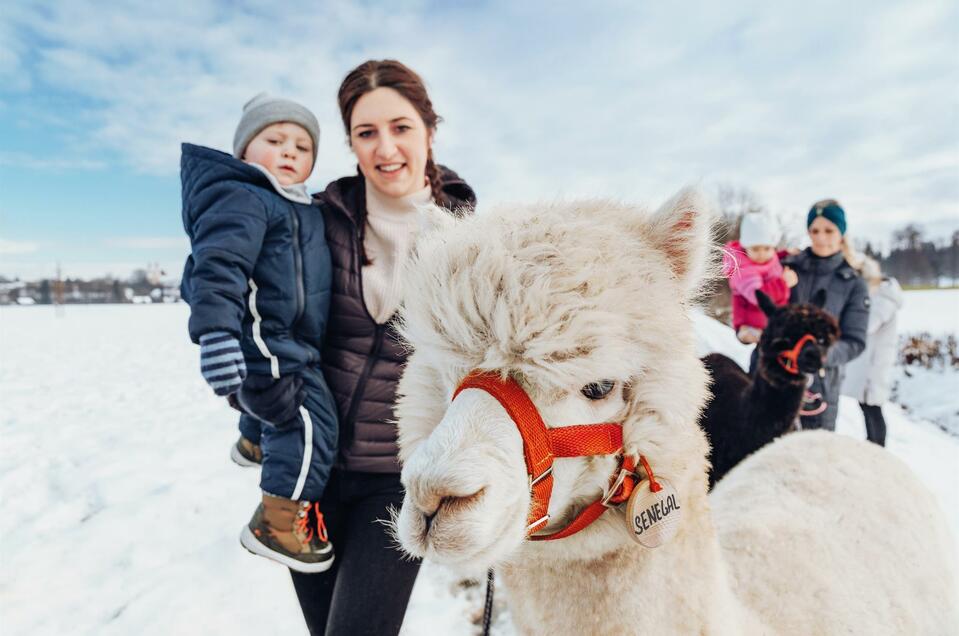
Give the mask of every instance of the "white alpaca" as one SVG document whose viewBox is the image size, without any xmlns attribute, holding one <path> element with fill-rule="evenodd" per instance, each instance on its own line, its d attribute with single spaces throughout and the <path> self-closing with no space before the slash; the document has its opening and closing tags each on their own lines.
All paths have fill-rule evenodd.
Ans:
<svg viewBox="0 0 959 636">
<path fill-rule="evenodd" d="M 397 534 L 408 553 L 441 562 L 483 568 L 495 565 L 508 589 L 517 628 L 526 634 L 943 634 L 959 632 L 954 547 L 936 502 L 900 461 L 874 445 L 827 433 L 795 433 L 765 448 L 738 466 L 707 496 L 707 443 L 696 422 L 707 393 L 707 377 L 696 355 L 687 306 L 707 271 L 710 220 L 695 192 L 684 192 L 654 213 L 605 201 L 507 208 L 446 224 L 421 240 L 407 280 L 404 330 L 413 351 L 401 383 L 397 410 L 406 499 L 397 521 Z M 632 542 L 622 509 L 610 509 L 580 533 L 558 541 L 528 542 L 525 530 L 531 502 L 522 438 L 502 405 L 482 389 L 467 389 L 450 401 L 464 375 L 476 369 L 508 374 L 523 387 L 550 428 L 598 422 L 622 422 L 625 453 L 646 456 L 654 472 L 675 486 L 683 514 L 676 536 L 655 550 Z M 548 532 L 561 527 L 605 489 L 618 460 L 608 455 L 555 460 Z M 606 398 L 589 400 L 580 389 L 603 380 L 615 383 Z"/>
</svg>

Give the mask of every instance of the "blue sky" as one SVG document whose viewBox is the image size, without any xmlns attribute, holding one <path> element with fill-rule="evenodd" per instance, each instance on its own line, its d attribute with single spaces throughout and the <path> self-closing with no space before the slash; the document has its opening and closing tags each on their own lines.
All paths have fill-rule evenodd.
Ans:
<svg viewBox="0 0 959 636">
<path fill-rule="evenodd" d="M 281 15 L 277 3 L 174 0 L 167 2 L 35 2 L 11 0 L 0 14 L 0 274 L 32 278 L 52 275 L 58 261 L 68 276 L 121 275 L 155 261 L 175 276 L 188 249 L 180 223 L 179 142 L 188 141 L 227 150 L 243 102 L 262 89 L 295 98 L 316 111 L 322 127 L 319 162 L 309 183 L 315 190 L 354 169 L 335 106 L 335 91 L 346 72 L 367 58 L 393 57 L 409 64 L 427 80 L 435 107 L 445 120 L 439 129 L 435 155 L 474 184 L 482 205 L 537 198 L 604 196 L 655 203 L 685 184 L 748 186 L 795 231 L 813 200 L 836 196 L 847 209 L 852 234 L 884 242 L 892 230 L 911 220 L 942 236 L 959 226 L 959 6 L 954 2 L 785 3 L 737 2 L 672 5 L 656 2 L 539 3 L 483 2 L 343 3 L 287 2 Z"/>
</svg>

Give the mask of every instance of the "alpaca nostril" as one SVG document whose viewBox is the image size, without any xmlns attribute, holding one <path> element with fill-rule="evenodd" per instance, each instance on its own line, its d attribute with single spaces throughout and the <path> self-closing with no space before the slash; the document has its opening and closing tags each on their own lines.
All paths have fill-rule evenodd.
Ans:
<svg viewBox="0 0 959 636">
<path fill-rule="evenodd" d="M 432 523 L 438 511 L 438 508 L 431 513 L 425 513 L 423 514 L 425 525 L 425 532 L 428 534 L 430 531 Z"/>
<path fill-rule="evenodd" d="M 429 533 L 433 521 L 439 510 L 442 500 L 438 500 L 435 504 L 428 509 L 421 506 L 417 506 L 423 518 L 425 527 L 425 533 Z"/>
</svg>

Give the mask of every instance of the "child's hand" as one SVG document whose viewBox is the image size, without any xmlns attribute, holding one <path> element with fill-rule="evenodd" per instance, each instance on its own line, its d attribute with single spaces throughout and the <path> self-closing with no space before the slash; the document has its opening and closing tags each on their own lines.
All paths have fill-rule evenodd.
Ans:
<svg viewBox="0 0 959 636">
<path fill-rule="evenodd" d="M 798 284 L 798 276 L 795 271 L 788 267 L 784 267 L 782 278 L 785 282 L 789 288 L 791 288 Z"/>
<path fill-rule="evenodd" d="M 200 337 L 200 352 L 201 372 L 204 378 L 216 394 L 222 396 L 227 396 L 238 390 L 247 373 L 245 363 L 239 342 L 235 337 L 226 332 L 217 331 L 204 334 Z"/>
<path fill-rule="evenodd" d="M 758 342 L 762 333 L 761 330 L 744 325 L 739 328 L 737 335 L 738 339 L 744 344 L 754 344 Z"/>
<path fill-rule="evenodd" d="M 298 412 L 307 397 L 302 378 L 295 374 L 282 376 L 276 380 L 270 376 L 253 374 L 243 383 L 237 395 L 240 404 L 246 412 L 280 429 L 298 416 Z"/>
</svg>

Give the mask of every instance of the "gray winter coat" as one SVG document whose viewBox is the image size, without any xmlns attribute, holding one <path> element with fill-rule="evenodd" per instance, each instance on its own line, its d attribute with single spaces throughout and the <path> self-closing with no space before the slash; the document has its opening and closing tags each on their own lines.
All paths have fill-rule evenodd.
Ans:
<svg viewBox="0 0 959 636">
<path fill-rule="evenodd" d="M 827 359 L 824 378 L 816 377 L 810 391 L 821 393 L 829 408 L 821 415 L 802 418 L 803 428 L 823 428 L 834 430 L 845 365 L 860 355 L 865 348 L 870 306 L 870 300 L 866 283 L 846 261 L 841 252 L 826 258 L 816 257 L 809 248 L 796 255 L 783 260 L 783 264 L 793 269 L 798 274 L 798 284 L 791 289 L 790 303 L 807 303 L 819 289 L 826 289 L 826 300 L 824 309 L 838 320 L 841 332 L 840 339 L 831 347 Z"/>
<path fill-rule="evenodd" d="M 842 394 L 855 398 L 858 402 L 870 405 L 882 405 L 889 398 L 891 379 L 891 370 L 898 354 L 897 323 L 897 314 L 903 303 L 903 295 L 897 280 L 888 277 L 870 294 L 871 306 L 868 326 L 867 343 L 864 353 L 846 366 L 846 376 L 842 386 Z"/>
</svg>

